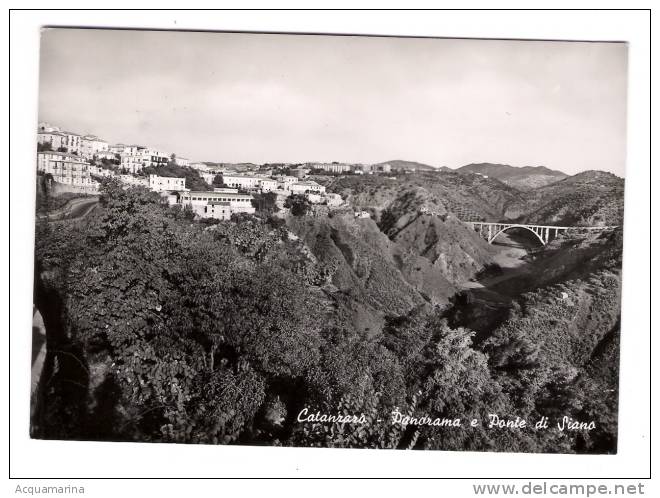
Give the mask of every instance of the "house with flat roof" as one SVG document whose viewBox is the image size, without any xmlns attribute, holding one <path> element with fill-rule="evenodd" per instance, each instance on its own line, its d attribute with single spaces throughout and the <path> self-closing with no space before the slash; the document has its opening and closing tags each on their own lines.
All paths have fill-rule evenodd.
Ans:
<svg viewBox="0 0 660 498">
<path fill-rule="evenodd" d="M 222 201 L 210 201 L 205 207 L 205 218 L 211 218 L 223 220 L 228 220 L 231 218 L 232 210 L 230 202 Z"/>
<path fill-rule="evenodd" d="M 208 213 L 212 211 L 207 211 L 207 207 L 210 203 L 227 202 L 232 213 L 241 213 L 254 214 L 256 211 L 252 204 L 253 196 L 249 194 L 236 193 L 230 192 L 190 191 L 178 192 L 178 204 L 185 206 L 190 206 L 195 213 L 201 217 L 206 217 Z"/>
<path fill-rule="evenodd" d="M 82 142 L 81 155 L 87 158 L 91 158 L 103 151 L 107 151 L 109 146 L 108 142 L 94 135 L 86 135 L 82 137 Z"/>
<path fill-rule="evenodd" d="M 299 194 L 312 193 L 321 194 L 325 193 L 325 187 L 321 185 L 314 181 L 298 181 L 300 182 L 290 184 L 288 188 L 291 192 L 295 194 Z"/>
<path fill-rule="evenodd" d="M 153 191 L 157 192 L 176 191 L 182 191 L 186 190 L 185 183 L 185 178 L 171 177 L 164 177 L 153 174 L 149 174 L 149 188 Z"/>
<path fill-rule="evenodd" d="M 42 173 L 46 174 L 50 174 L 55 182 L 65 184 L 81 187 L 98 188 L 98 183 L 91 178 L 90 165 L 80 157 L 71 154 L 52 151 L 46 151 L 37 153 L 37 170 Z"/>
<path fill-rule="evenodd" d="M 222 173 L 223 183 L 229 187 L 237 188 L 247 190 L 253 190 L 259 188 L 260 177 L 249 175 L 238 174 Z"/>
</svg>

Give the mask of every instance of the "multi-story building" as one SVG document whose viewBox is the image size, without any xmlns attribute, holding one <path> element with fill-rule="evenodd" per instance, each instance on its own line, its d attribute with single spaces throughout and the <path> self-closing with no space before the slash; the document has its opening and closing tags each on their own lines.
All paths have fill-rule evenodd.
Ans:
<svg viewBox="0 0 660 498">
<path fill-rule="evenodd" d="M 107 151 L 109 146 L 108 142 L 94 135 L 86 135 L 82 137 L 82 154 L 84 157 L 91 158 L 99 153 L 103 151 Z"/>
<path fill-rule="evenodd" d="M 278 183 L 278 187 L 282 190 L 289 190 L 290 185 L 298 182 L 298 178 L 291 176 L 276 176 L 275 179 L 276 179 Z"/>
<path fill-rule="evenodd" d="M 342 173 L 347 172 L 351 170 L 351 166 L 349 164 L 339 163 L 307 163 L 308 166 L 313 169 L 320 169 L 328 172 L 337 173 Z"/>
<path fill-rule="evenodd" d="M 149 188 L 153 191 L 159 192 L 172 191 L 183 191 L 186 189 L 185 184 L 185 178 L 168 177 L 164 177 L 152 174 L 149 174 Z"/>
<path fill-rule="evenodd" d="M 165 153 L 152 148 L 136 145 L 128 145 L 123 147 L 123 153 L 121 153 L 121 167 L 134 174 L 139 173 L 143 168 L 148 166 L 155 167 L 166 165 L 169 161 L 169 156 Z"/>
<path fill-rule="evenodd" d="M 45 174 L 50 174 L 55 182 L 76 186 L 85 187 L 96 187 L 98 184 L 91 177 L 89 169 L 90 165 L 79 157 L 66 153 L 48 151 L 37 153 L 37 170 Z"/>
<path fill-rule="evenodd" d="M 67 152 L 81 155 L 83 151 L 83 143 L 82 136 L 74 133 L 68 132 L 58 132 L 63 134 L 61 141 L 61 146 L 66 148 Z"/>
<path fill-rule="evenodd" d="M 278 186 L 278 185 L 277 181 L 269 178 L 261 178 L 259 182 L 259 187 L 261 190 L 261 192 L 271 192 L 276 190 Z"/>
<path fill-rule="evenodd" d="M 211 218 L 223 220 L 228 220 L 231 218 L 232 210 L 230 202 L 222 201 L 209 201 L 207 205 L 204 208 L 204 218 Z"/>
<path fill-rule="evenodd" d="M 131 173 L 135 174 L 142 170 L 144 163 L 141 155 L 126 153 L 120 154 L 120 165 L 122 169 Z"/>
<path fill-rule="evenodd" d="M 262 178 L 255 176 L 236 174 L 223 173 L 222 176 L 224 184 L 230 187 L 242 189 L 247 190 L 251 190 L 258 189 Z"/>
<path fill-rule="evenodd" d="M 142 151 L 142 155 L 145 166 L 149 166 L 156 167 L 166 165 L 170 160 L 170 155 L 164 152 L 151 148 L 146 148 Z"/>
<path fill-rule="evenodd" d="M 190 159 L 189 159 L 182 157 L 177 156 L 175 159 L 177 165 L 184 167 L 186 167 L 190 166 L 191 163 Z"/>
<path fill-rule="evenodd" d="M 83 148 L 82 138 L 80 135 L 52 128 L 47 129 L 44 126 L 44 129 L 37 132 L 37 139 L 38 143 L 43 144 L 48 143 L 52 150 L 56 151 L 61 148 L 65 148 L 68 153 L 82 154 Z"/>
<path fill-rule="evenodd" d="M 49 144 L 52 151 L 56 151 L 63 146 L 63 142 L 65 134 L 57 130 L 45 130 L 43 131 L 38 131 L 37 136 L 37 140 L 39 144 Z"/>
<path fill-rule="evenodd" d="M 248 194 L 220 192 L 194 191 L 178 192 L 178 204 L 185 206 L 190 206 L 195 213 L 201 217 L 205 217 L 210 216 L 211 212 L 207 212 L 207 206 L 212 203 L 228 203 L 231 213 L 245 213 L 252 214 L 256 211 L 252 204 L 253 196 Z"/>
<path fill-rule="evenodd" d="M 301 182 L 294 183 L 289 186 L 290 191 L 295 194 L 299 194 L 312 193 L 321 194 L 325 193 L 325 187 L 313 181 L 299 181 Z"/>
</svg>

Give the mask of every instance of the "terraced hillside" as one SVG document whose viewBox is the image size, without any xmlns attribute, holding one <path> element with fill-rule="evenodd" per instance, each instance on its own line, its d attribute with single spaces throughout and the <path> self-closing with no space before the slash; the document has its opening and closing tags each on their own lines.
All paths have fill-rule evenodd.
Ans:
<svg viewBox="0 0 660 498">
<path fill-rule="evenodd" d="M 623 221 L 624 193 L 624 180 L 610 173 L 599 171 L 586 171 L 549 185 L 526 192 L 522 199 L 510 202 L 505 209 L 505 217 L 528 223 L 533 223 L 557 225 L 581 226 L 621 225 Z"/>
<path fill-rule="evenodd" d="M 471 173 L 498 179 L 508 185 L 524 191 L 533 189 L 547 185 L 561 180 L 569 176 L 561 171 L 551 169 L 541 166 L 532 166 L 516 167 L 504 164 L 482 163 L 472 163 L 455 170 L 461 173 Z"/>
<path fill-rule="evenodd" d="M 420 188 L 426 191 L 430 202 L 464 221 L 498 221 L 503 218 L 505 207 L 511 204 L 523 202 L 525 198 L 523 193 L 495 179 L 485 178 L 478 175 L 467 175 L 445 170 L 441 171 L 418 172 L 400 175 L 396 179 L 377 175 L 340 177 L 328 185 L 329 191 L 338 193 L 356 208 L 372 210 L 378 218 L 381 211 L 398 198 L 410 191 L 419 192 Z"/>
</svg>

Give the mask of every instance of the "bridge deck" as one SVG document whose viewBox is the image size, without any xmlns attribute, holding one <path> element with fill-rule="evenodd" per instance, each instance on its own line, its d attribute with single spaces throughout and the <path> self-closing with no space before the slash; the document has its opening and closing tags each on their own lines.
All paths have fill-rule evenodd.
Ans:
<svg viewBox="0 0 660 498">
<path fill-rule="evenodd" d="M 470 221 L 465 223 L 473 225 L 492 226 L 504 226 L 511 227 L 518 226 L 522 227 L 539 228 L 543 228 L 563 230 L 570 230 L 574 229 L 587 230 L 598 230 L 611 229 L 618 228 L 618 226 L 595 226 L 591 227 L 579 226 L 564 226 L 544 225 L 540 225 L 520 223 L 509 223 L 501 222 L 503 223 L 491 222 L 474 222 Z"/>
</svg>

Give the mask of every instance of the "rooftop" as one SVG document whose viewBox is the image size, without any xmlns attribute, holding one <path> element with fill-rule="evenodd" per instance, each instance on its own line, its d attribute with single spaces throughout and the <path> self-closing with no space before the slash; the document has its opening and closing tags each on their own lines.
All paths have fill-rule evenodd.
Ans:
<svg viewBox="0 0 660 498">
<path fill-rule="evenodd" d="M 189 192 L 185 192 L 185 195 L 196 196 L 222 197 L 245 198 L 252 198 L 252 195 L 248 194 L 225 192 L 200 191 L 191 191 Z"/>
<path fill-rule="evenodd" d="M 51 151 L 38 151 L 37 154 L 48 154 L 53 155 L 60 156 L 64 158 L 68 158 L 80 161 L 80 162 L 84 162 L 84 159 L 81 157 L 67 152 Z"/>
</svg>

